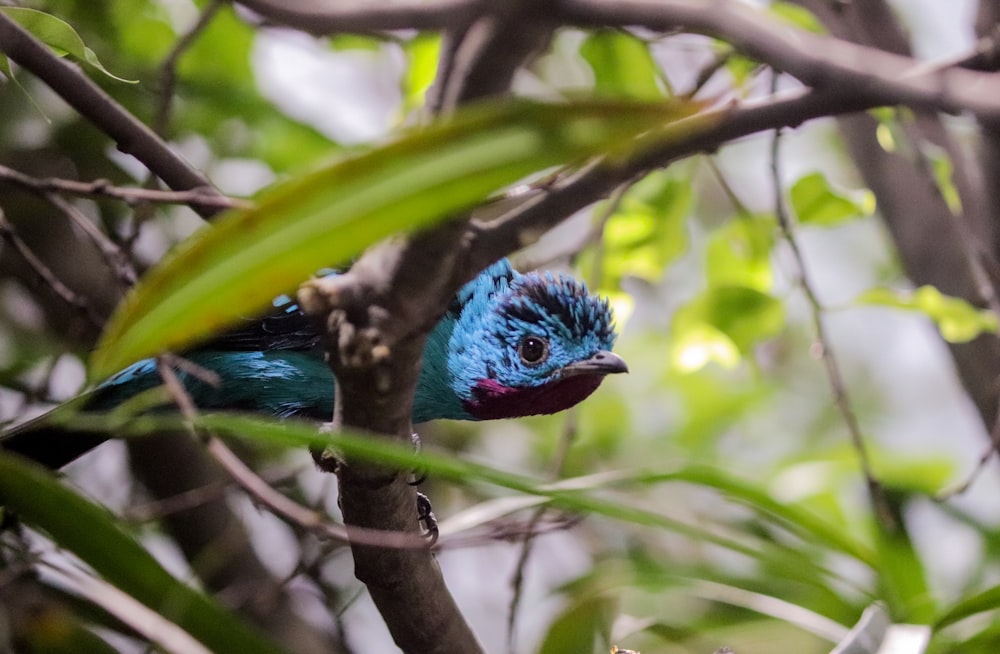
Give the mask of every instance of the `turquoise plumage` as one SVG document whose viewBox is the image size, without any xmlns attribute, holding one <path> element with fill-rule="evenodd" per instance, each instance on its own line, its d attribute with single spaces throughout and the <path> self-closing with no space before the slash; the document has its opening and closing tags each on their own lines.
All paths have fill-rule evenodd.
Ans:
<svg viewBox="0 0 1000 654">
<path fill-rule="evenodd" d="M 578 403 L 598 387 L 605 375 L 628 371 L 624 361 L 610 351 L 616 338 L 608 302 L 588 293 L 586 287 L 569 276 L 515 272 L 506 259 L 490 266 L 460 290 L 428 338 L 414 399 L 413 422 L 437 419 L 480 420 L 554 413 Z M 294 417 L 329 420 L 333 412 L 333 376 L 325 363 L 319 333 L 288 297 L 276 299 L 274 313 L 232 331 L 183 356 L 194 364 L 217 375 L 219 382 L 212 384 L 189 371 L 180 370 L 177 375 L 200 408 L 260 412 L 281 418 Z M 64 436 L 17 429 L 0 438 L 2 448 L 18 452 L 57 468 L 96 444 L 78 438 L 67 445 Z M 149 359 L 135 363 L 100 385 L 86 408 L 103 411 L 161 383 L 155 363 Z"/>
</svg>

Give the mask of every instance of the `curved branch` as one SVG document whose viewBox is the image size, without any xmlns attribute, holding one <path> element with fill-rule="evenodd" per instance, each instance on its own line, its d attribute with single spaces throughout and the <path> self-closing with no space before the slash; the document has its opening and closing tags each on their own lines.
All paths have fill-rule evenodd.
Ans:
<svg viewBox="0 0 1000 654">
<path fill-rule="evenodd" d="M 724 144 L 752 134 L 784 127 L 795 127 L 811 119 L 860 111 L 871 107 L 875 103 L 859 98 L 842 96 L 832 91 L 798 91 L 736 107 L 728 106 L 714 111 L 718 116 L 718 123 L 712 129 L 692 132 L 690 137 L 642 152 L 627 161 L 616 160 L 615 165 L 603 165 L 597 162 L 527 197 L 516 208 L 487 223 L 475 223 L 471 226 L 470 265 L 480 269 L 511 251 L 526 246 L 570 215 L 607 196 L 618 186 L 636 176 L 697 153 L 714 151 Z"/>
</svg>

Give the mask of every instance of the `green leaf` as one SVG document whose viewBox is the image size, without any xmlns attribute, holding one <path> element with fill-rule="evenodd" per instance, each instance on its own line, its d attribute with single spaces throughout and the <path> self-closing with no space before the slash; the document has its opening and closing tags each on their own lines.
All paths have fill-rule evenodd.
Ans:
<svg viewBox="0 0 1000 654">
<path fill-rule="evenodd" d="M 936 630 L 942 629 L 954 623 L 982 612 L 1000 609 L 1000 584 L 976 594 L 965 597 L 958 602 L 936 619 L 934 625 Z"/>
<path fill-rule="evenodd" d="M 869 200 L 864 208 L 844 195 L 833 190 L 823 173 L 815 172 L 802 177 L 792 187 L 790 193 L 791 204 L 798 218 L 801 223 L 822 226 L 834 226 L 862 216 L 869 215 L 874 208 L 874 200 Z"/>
<path fill-rule="evenodd" d="M 933 286 L 925 285 L 911 292 L 894 290 L 882 287 L 872 288 L 859 295 L 854 302 L 861 304 L 880 305 L 921 312 L 934 321 L 945 340 L 955 343 L 968 342 L 983 333 L 998 333 L 998 317 L 988 310 L 976 308 L 963 299 L 945 295 Z"/>
<path fill-rule="evenodd" d="M 735 286 L 752 288 L 762 292 L 769 292 L 773 284 L 771 257 L 777 234 L 777 222 L 773 215 L 766 214 L 742 215 L 712 233 L 706 251 L 706 271 L 707 281 L 710 286 Z"/>
<path fill-rule="evenodd" d="M 94 52 L 86 46 L 77 32 L 66 22 L 50 14 L 32 9 L 16 7 L 0 7 L 0 11 L 23 28 L 61 55 L 69 54 L 78 60 L 87 63 L 107 76 L 121 82 L 133 84 L 138 81 L 123 79 L 109 72 L 101 63 Z"/>
<path fill-rule="evenodd" d="M 602 595 L 591 595 L 575 603 L 565 611 L 551 624 L 539 650 L 539 654 L 584 654 L 593 652 L 598 638 L 603 636 L 605 641 L 616 603 L 611 599 Z"/>
<path fill-rule="evenodd" d="M 954 166 L 949 156 L 942 150 L 938 148 L 929 150 L 933 173 L 941 194 L 952 213 L 958 216 L 962 211 L 962 205 L 961 198 L 953 178 Z"/>
<path fill-rule="evenodd" d="M 778 334 L 784 328 L 785 312 L 783 303 L 772 296 L 752 288 L 740 286 L 720 286 L 710 288 L 678 310 L 675 314 L 671 330 L 676 336 L 692 332 L 705 332 L 713 330 L 726 336 L 741 354 L 747 354 L 755 344 Z"/>
<path fill-rule="evenodd" d="M 214 652 L 240 654 L 280 652 L 276 646 L 204 595 L 176 580 L 147 552 L 119 526 L 106 510 L 86 500 L 59 483 L 44 469 L 17 456 L 0 453 L 0 504 L 17 513 L 24 522 L 48 534 L 56 544 L 72 552 L 115 586 L 175 623 Z"/>
<path fill-rule="evenodd" d="M 597 497 L 587 492 L 604 486 L 648 483 L 665 474 L 661 472 L 640 471 L 599 476 L 594 481 L 568 480 L 553 484 L 546 484 L 526 476 L 507 472 L 484 465 L 439 454 L 427 449 L 417 453 L 407 444 L 345 432 L 321 433 L 313 425 L 292 420 L 279 421 L 237 414 L 203 414 L 194 421 L 196 425 L 216 433 L 250 439 L 264 444 L 295 448 L 334 447 L 341 456 L 401 469 L 421 469 L 434 477 L 465 485 L 477 483 L 493 485 L 541 498 L 537 503 L 529 503 L 520 507 L 546 504 L 576 512 L 589 513 L 644 527 L 672 532 L 702 544 L 711 544 L 780 567 L 789 577 L 814 583 L 818 574 L 828 574 L 820 562 L 811 560 L 784 546 L 744 535 L 734 538 L 614 499 Z M 139 436 L 187 428 L 191 425 L 179 416 L 160 413 L 129 418 L 125 416 L 85 414 L 62 416 L 61 425 L 80 431 L 112 432 L 120 436 Z M 789 559 L 795 559 L 796 565 L 788 566 Z"/>
<path fill-rule="evenodd" d="M 729 54 L 725 60 L 726 68 L 733 80 L 735 87 L 741 89 L 747 86 L 752 79 L 754 74 L 761 66 L 760 62 L 738 54 Z"/>
<path fill-rule="evenodd" d="M 279 183 L 263 194 L 255 208 L 228 213 L 181 245 L 146 275 L 114 313 L 91 360 L 91 378 L 102 378 L 137 360 L 168 349 L 182 348 L 246 316 L 265 310 L 273 296 L 289 291 L 317 269 L 344 263 L 371 244 L 390 235 L 434 224 L 475 206 L 493 191 L 546 167 L 576 162 L 612 149 L 612 156 L 674 137 L 669 122 L 693 113 L 694 103 L 584 103 L 553 105 L 513 102 L 472 108 L 422 129 L 410 131 L 396 141 L 360 155 L 341 159 L 303 176 Z M 656 127 L 656 132 L 639 143 L 632 137 Z M 685 133 L 693 126 L 686 120 Z"/>
<path fill-rule="evenodd" d="M 598 95 L 643 100 L 656 100 L 664 97 L 659 70 L 649 51 L 649 46 L 637 37 L 619 30 L 599 30 L 588 36 L 581 46 L 579 51 L 593 71 L 595 79 L 595 90 Z"/>
<path fill-rule="evenodd" d="M 693 202 L 693 192 L 689 184 L 671 177 L 663 170 L 649 175 L 630 189 L 622 199 L 618 209 L 607 221 L 603 234 L 605 285 L 611 289 L 619 288 L 621 279 L 627 276 L 638 277 L 654 282 L 662 278 L 666 267 L 685 251 L 688 244 L 686 220 Z"/>
<path fill-rule="evenodd" d="M 888 604 L 890 613 L 896 620 L 929 625 L 936 612 L 934 598 L 927 583 L 926 568 L 912 542 L 901 505 L 906 495 L 890 490 L 887 495 L 896 524 L 889 528 L 880 522 L 875 527 L 875 547 L 877 555 L 876 567 L 881 596 Z"/>
<path fill-rule="evenodd" d="M 715 489 L 773 519 L 786 528 L 801 536 L 805 542 L 821 544 L 825 547 L 836 550 L 870 566 L 875 563 L 875 553 L 865 545 L 850 537 L 840 526 L 830 522 L 810 509 L 777 499 L 753 482 L 739 477 L 728 471 L 708 466 L 693 464 L 663 475 L 660 479 L 675 479 Z"/>
</svg>

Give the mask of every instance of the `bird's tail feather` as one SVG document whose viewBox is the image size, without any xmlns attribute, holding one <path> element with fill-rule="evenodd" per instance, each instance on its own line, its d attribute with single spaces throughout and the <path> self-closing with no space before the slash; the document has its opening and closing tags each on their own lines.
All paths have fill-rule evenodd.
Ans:
<svg viewBox="0 0 1000 654">
<path fill-rule="evenodd" d="M 86 407 L 92 399 L 92 394 L 85 394 L 59 406 L 49 412 L 0 434 L 0 450 L 15 453 L 30 459 L 53 470 L 60 468 L 104 442 L 110 436 L 103 434 L 76 431 L 72 429 L 72 416 Z"/>
</svg>

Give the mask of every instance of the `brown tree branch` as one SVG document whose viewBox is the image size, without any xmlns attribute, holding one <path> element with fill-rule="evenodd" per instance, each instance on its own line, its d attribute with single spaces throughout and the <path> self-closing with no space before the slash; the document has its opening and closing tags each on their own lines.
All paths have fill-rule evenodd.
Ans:
<svg viewBox="0 0 1000 654">
<path fill-rule="evenodd" d="M 687 137 L 641 151 L 629 160 L 618 160 L 612 165 L 596 162 L 570 175 L 561 178 L 534 193 L 525 194 L 523 202 L 493 220 L 474 222 L 470 228 L 470 266 L 482 268 L 506 253 L 526 246 L 573 213 L 612 193 L 615 188 L 638 175 L 700 152 L 711 152 L 728 143 L 759 132 L 786 127 L 795 127 L 809 120 L 871 108 L 870 102 L 864 99 L 842 95 L 831 91 L 797 91 L 759 101 L 730 106 L 703 113 L 702 117 L 715 115 L 715 127 L 693 131 Z"/>
<path fill-rule="evenodd" d="M 333 427 L 347 427 L 410 442 L 412 399 L 426 337 L 458 287 L 478 272 L 465 261 L 466 221 L 456 220 L 424 233 L 387 241 L 367 251 L 344 276 L 312 281 L 301 288 L 298 298 L 305 312 L 315 318 L 325 334 L 332 369 L 337 378 Z M 447 589 L 430 550 L 393 550 L 352 542 L 356 577 L 364 582 L 398 646 L 406 652 L 473 653 L 483 651 Z M 457 47 L 445 50 L 456 59 L 441 69 L 452 71 L 452 77 L 438 87 L 444 112 L 467 100 L 507 93 L 515 71 L 547 40 L 550 31 L 545 25 L 525 29 L 524 17 L 536 15 L 533 0 L 505 3 L 502 13 L 485 17 L 462 32 Z M 332 465 L 329 457 L 317 456 L 320 466 L 338 472 L 341 506 L 349 534 L 352 527 L 415 533 L 418 529 L 415 492 L 403 473 L 349 460 Z"/>
</svg>

